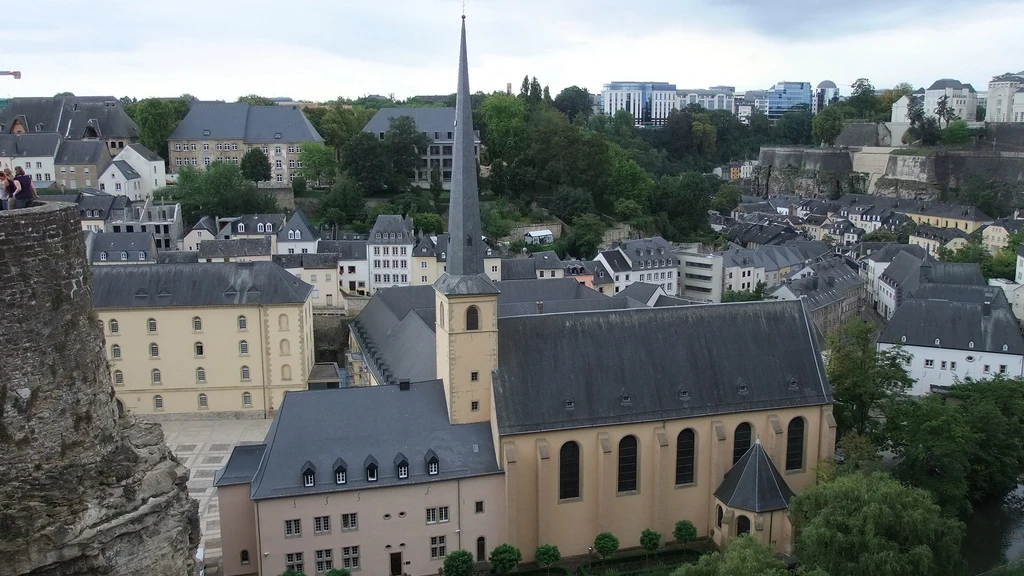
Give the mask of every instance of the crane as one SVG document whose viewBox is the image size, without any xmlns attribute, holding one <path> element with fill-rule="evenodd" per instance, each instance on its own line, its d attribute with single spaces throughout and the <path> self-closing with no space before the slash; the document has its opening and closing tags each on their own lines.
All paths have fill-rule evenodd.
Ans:
<svg viewBox="0 0 1024 576">
<path fill-rule="evenodd" d="M 20 79 L 22 75 L 20 71 L 4 71 L 0 70 L 0 76 L 13 76 L 14 79 Z"/>
</svg>

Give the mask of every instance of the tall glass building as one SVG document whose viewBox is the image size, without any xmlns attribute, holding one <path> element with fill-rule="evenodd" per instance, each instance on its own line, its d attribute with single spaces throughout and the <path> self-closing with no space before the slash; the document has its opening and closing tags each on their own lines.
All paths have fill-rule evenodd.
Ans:
<svg viewBox="0 0 1024 576">
<path fill-rule="evenodd" d="M 676 106 L 676 85 L 658 82 L 612 82 L 603 86 L 602 97 L 602 105 L 604 113 L 608 115 L 613 115 L 619 110 L 627 110 L 632 114 L 638 126 L 662 125 L 670 113 Z"/>
<path fill-rule="evenodd" d="M 810 83 L 806 82 L 792 82 L 784 81 L 776 84 L 769 92 L 768 118 L 774 122 L 787 112 L 797 110 L 811 110 L 814 93 Z"/>
</svg>

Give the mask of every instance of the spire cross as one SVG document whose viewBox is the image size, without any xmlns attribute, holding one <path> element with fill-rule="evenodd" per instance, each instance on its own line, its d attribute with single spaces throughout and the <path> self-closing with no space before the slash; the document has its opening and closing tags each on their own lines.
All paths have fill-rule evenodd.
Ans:
<svg viewBox="0 0 1024 576">
<path fill-rule="evenodd" d="M 466 5 L 465 0 L 463 0 L 462 3 L 462 13 L 463 19 L 465 16 L 465 9 Z"/>
</svg>

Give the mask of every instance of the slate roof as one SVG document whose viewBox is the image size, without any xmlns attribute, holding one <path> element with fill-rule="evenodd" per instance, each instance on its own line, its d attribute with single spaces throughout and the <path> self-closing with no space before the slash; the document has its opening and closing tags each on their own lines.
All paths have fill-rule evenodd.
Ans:
<svg viewBox="0 0 1024 576">
<path fill-rule="evenodd" d="M 769 409 L 828 404 L 832 399 L 811 317 L 800 301 L 768 301 L 762 302 L 665 307 L 568 314 L 548 314 L 499 318 L 499 367 L 493 378 L 499 434 L 514 434 Z M 743 354 L 744 361 L 736 362 L 738 352 Z M 571 398 L 572 409 L 564 403 Z"/>
<path fill-rule="evenodd" d="M 229 230 L 232 235 L 238 234 L 253 235 L 263 234 L 266 232 L 259 232 L 258 225 L 262 223 L 265 226 L 269 224 L 272 228 L 270 234 L 275 233 L 285 225 L 286 220 L 284 215 L 280 214 L 248 214 L 240 216 L 222 219 L 229 223 Z"/>
<path fill-rule="evenodd" d="M 132 308 L 213 306 L 287 304 L 305 303 L 313 287 L 303 282 L 272 262 L 236 263 L 156 264 L 141 266 L 93 266 L 91 282 L 94 308 Z"/>
<path fill-rule="evenodd" d="M 440 379 L 412 384 L 407 391 L 396 386 L 352 387 L 339 390 L 290 392 L 284 399 L 264 442 L 267 447 L 266 455 L 253 479 L 251 496 L 255 500 L 301 495 L 364 490 L 397 485 L 411 485 L 499 473 L 489 422 L 455 425 L 449 423 L 443 385 Z M 399 453 L 408 457 L 409 478 L 399 480 L 394 462 Z M 315 486 L 305 488 L 301 473 L 307 461 L 315 467 Z M 363 468 L 366 461 L 379 462 L 378 481 L 368 482 Z M 439 474 L 427 475 L 428 457 L 437 457 Z M 335 484 L 336 467 L 346 468 L 346 484 Z"/>
<path fill-rule="evenodd" d="M 965 232 L 956 228 L 940 228 L 926 225 L 920 226 L 909 236 L 921 238 L 927 240 L 933 240 L 938 241 L 943 244 L 947 243 L 955 239 L 966 239 L 970 236 Z"/>
<path fill-rule="evenodd" d="M 739 223 L 722 230 L 722 234 L 728 239 L 744 246 L 752 244 L 764 245 L 775 244 L 780 244 L 798 237 L 798 232 L 788 225 Z"/>
<path fill-rule="evenodd" d="M 284 268 L 289 269 L 301 268 L 307 270 L 334 270 L 338 265 L 338 258 L 336 254 L 324 253 L 307 253 L 305 254 L 281 254 L 273 256 L 273 262 Z"/>
<path fill-rule="evenodd" d="M 928 217 L 933 217 L 966 220 L 974 222 L 982 222 L 994 220 L 976 207 L 946 203 L 936 203 L 931 205 L 923 204 L 907 204 L 902 211 L 908 214 L 918 215 Z"/>
<path fill-rule="evenodd" d="M 663 266 L 674 266 L 678 264 L 672 251 L 672 245 L 660 236 L 625 241 L 613 246 L 613 248 L 617 247 L 630 263 L 633 270 L 661 267 L 656 262 L 661 259 L 670 260 Z M 641 261 L 646 262 L 653 259 L 655 263 L 651 266 L 640 266 Z"/>
<path fill-rule="evenodd" d="M 158 251 L 156 262 L 159 264 L 179 264 L 198 263 L 198 251 L 187 251 L 181 250 L 179 251 Z"/>
<path fill-rule="evenodd" d="M 298 143 L 311 141 L 322 142 L 322 138 L 297 106 L 252 106 L 243 102 L 230 103 L 216 102 L 195 102 L 186 116 L 170 136 L 168 140 L 241 140 L 247 143 Z"/>
<path fill-rule="evenodd" d="M 215 218 L 211 216 L 201 216 L 199 220 L 190 229 L 190 231 L 199 230 L 206 231 L 216 236 L 219 232 L 220 228 Z"/>
<path fill-rule="evenodd" d="M 148 161 L 155 162 L 160 162 L 164 161 L 160 155 L 141 144 L 137 143 L 127 144 L 126 147 L 131 149 Z"/>
<path fill-rule="evenodd" d="M 311 223 L 308 218 L 301 209 L 295 211 L 284 226 L 279 229 L 278 236 L 278 242 L 315 241 L 320 237 L 319 232 Z M 292 239 L 288 238 L 288 231 L 300 233 L 301 239 Z"/>
<path fill-rule="evenodd" d="M 155 262 L 157 251 L 153 234 L 143 232 L 125 233 L 113 233 L 101 232 L 92 234 L 91 263 L 103 262 L 112 263 L 122 263 L 121 254 L 126 252 L 127 258 L 126 263 Z"/>
<path fill-rule="evenodd" d="M 368 243 L 373 244 L 413 244 L 415 241 L 414 231 L 411 219 L 404 218 L 398 215 L 388 215 L 380 214 L 377 218 L 368 235 Z M 392 240 L 389 236 L 390 233 L 396 233 L 396 238 Z M 382 234 L 381 239 L 376 236 L 378 233 Z M 401 234 L 400 238 L 397 236 Z"/>
<path fill-rule="evenodd" d="M 613 278 L 611 273 L 603 263 L 595 260 L 596 261 L 584 261 L 583 263 L 586 268 L 593 276 L 592 284 L 609 284 L 613 283 Z"/>
<path fill-rule="evenodd" d="M 435 140 L 434 131 L 439 133 L 438 141 L 451 141 L 455 138 L 447 139 L 447 133 L 455 131 L 455 119 L 456 109 L 449 107 L 433 107 L 429 108 L 380 108 L 362 130 L 376 135 L 389 129 L 389 119 L 408 116 L 413 119 L 420 131 L 425 132 L 431 140 Z M 475 141 L 479 142 L 479 131 L 475 131 Z"/>
<path fill-rule="evenodd" d="M 93 220 L 98 219 L 106 220 L 110 217 L 115 198 L 114 196 L 104 195 L 93 195 L 79 194 L 77 202 L 80 218 Z"/>
<path fill-rule="evenodd" d="M 60 146 L 54 160 L 55 165 L 97 165 L 99 173 L 103 172 L 112 159 L 108 148 L 104 141 L 96 140 L 65 140 Z M 94 178 L 98 180 L 99 174 L 94 174 Z"/>
<path fill-rule="evenodd" d="M 114 160 L 112 164 L 123 176 L 127 180 L 131 180 L 140 178 L 139 174 L 127 161 L 119 160 Z"/>
<path fill-rule="evenodd" d="M 241 257 L 270 256 L 272 252 L 272 240 L 268 237 L 262 238 L 240 238 L 228 240 L 221 239 L 203 240 L 198 247 L 198 255 L 199 259 L 210 258 L 224 258 Z"/>
<path fill-rule="evenodd" d="M 250 483 L 259 467 L 267 448 L 266 444 L 256 444 L 254 445 L 239 445 L 234 448 L 225 466 L 216 473 L 213 486 L 218 487 Z"/>
<path fill-rule="evenodd" d="M 930 283 L 937 284 L 945 284 L 987 286 L 979 265 L 975 263 L 959 263 L 937 262 L 928 257 L 918 258 L 907 252 L 899 252 L 879 278 L 884 282 L 897 290 L 897 305 L 912 296 L 921 285 Z"/>
<path fill-rule="evenodd" d="M 975 92 L 974 88 L 969 84 L 962 84 L 959 80 L 946 78 L 944 79 L 940 79 L 936 81 L 927 89 L 928 91 L 952 89 L 957 90 L 967 89 L 971 93 Z"/>
<path fill-rule="evenodd" d="M 864 282 L 859 276 L 857 263 L 844 257 L 839 257 L 810 265 L 811 275 L 803 277 L 796 276 L 782 284 L 772 288 L 768 293 L 778 298 L 796 299 L 806 295 L 809 308 L 813 311 L 844 299 L 850 289 L 858 289 Z M 800 274 L 800 269 L 793 274 Z"/>
<path fill-rule="evenodd" d="M 531 254 L 531 259 L 535 261 L 537 270 L 559 270 L 564 268 L 561 260 L 554 251 L 543 251 Z"/>
<path fill-rule="evenodd" d="M 728 507 L 758 513 L 774 511 L 788 508 L 788 504 L 795 494 L 766 452 L 758 439 L 726 474 L 714 495 Z"/>
<path fill-rule="evenodd" d="M 919 259 L 923 259 L 927 253 L 923 247 L 915 245 L 890 243 L 871 252 L 866 258 L 875 262 L 891 262 L 899 253 L 906 252 Z"/>
<path fill-rule="evenodd" d="M 662 289 L 659 285 L 642 282 L 634 282 L 614 295 L 613 298 L 629 298 L 646 305 Z"/>
<path fill-rule="evenodd" d="M 608 250 L 600 253 L 605 259 L 612 272 L 625 272 L 633 270 L 630 264 L 618 250 Z"/>
<path fill-rule="evenodd" d="M 92 126 L 100 138 L 118 138 L 133 139 L 138 137 L 138 126 L 127 114 L 117 98 L 111 96 L 69 97 L 37 97 L 13 98 L 8 101 L 6 108 L 0 110 L 0 125 L 3 131 L 10 131 L 15 119 L 21 119 L 27 132 L 59 133 L 70 140 L 84 138 L 87 127 Z"/>
<path fill-rule="evenodd" d="M 514 258 L 510 259 L 502 259 L 500 270 L 501 270 L 501 281 L 516 280 L 528 280 L 537 278 L 536 269 L 536 262 L 529 258 Z"/>
<path fill-rule="evenodd" d="M 53 133 L 26 133 L 24 134 L 0 134 L 0 156 L 17 158 L 26 157 L 54 157 L 61 142 L 59 134 Z"/>
<path fill-rule="evenodd" d="M 953 301 L 942 299 L 924 299 L 912 298 L 903 301 L 893 314 L 892 318 L 879 337 L 878 342 L 924 347 L 1024 355 L 1024 340 L 1011 309 L 1005 298 L 1001 300 L 993 299 L 986 314 L 986 305 L 975 298 L 970 301 Z"/>
<path fill-rule="evenodd" d="M 998 226 L 1003 228 L 1010 234 L 1018 232 L 1022 229 L 1024 229 L 1024 219 L 1017 219 L 1010 217 L 1005 217 L 994 220 L 990 226 Z"/>
<path fill-rule="evenodd" d="M 830 252 L 828 245 L 819 241 L 806 241 L 802 242 L 793 242 L 782 245 L 774 245 L 762 246 L 756 249 L 746 249 L 736 248 L 719 253 L 722 257 L 723 268 L 739 267 L 744 268 L 764 268 L 766 272 L 773 272 L 785 267 L 790 267 L 803 264 L 808 260 L 815 260 Z"/>
<path fill-rule="evenodd" d="M 318 253 L 327 253 L 336 255 L 339 261 L 349 261 L 354 260 L 365 261 L 367 256 L 366 244 L 366 240 L 326 240 L 320 239 L 317 249 Z"/>
</svg>

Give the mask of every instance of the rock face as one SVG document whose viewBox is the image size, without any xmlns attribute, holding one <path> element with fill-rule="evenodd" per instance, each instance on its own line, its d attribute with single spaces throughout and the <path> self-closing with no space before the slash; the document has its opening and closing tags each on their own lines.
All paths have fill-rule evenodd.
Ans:
<svg viewBox="0 0 1024 576">
<path fill-rule="evenodd" d="M 186 487 L 188 472 L 164 445 L 161 427 L 119 414 L 104 351 L 104 338 L 92 302 L 79 218 L 74 204 L 50 203 L 23 210 L 0 212 L 0 471 L 0 575 L 193 575 L 193 557 L 199 541 L 198 504 L 189 497 Z"/>
</svg>

